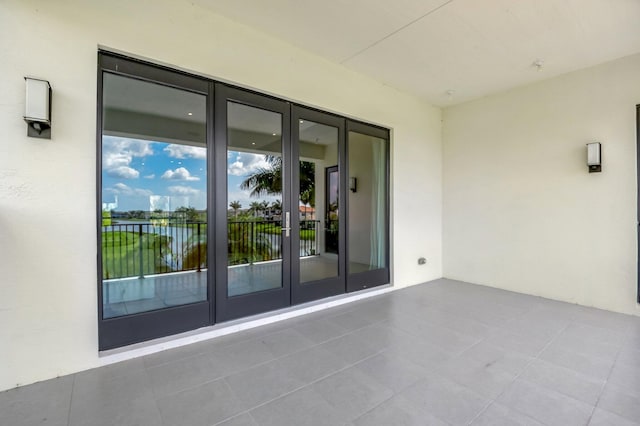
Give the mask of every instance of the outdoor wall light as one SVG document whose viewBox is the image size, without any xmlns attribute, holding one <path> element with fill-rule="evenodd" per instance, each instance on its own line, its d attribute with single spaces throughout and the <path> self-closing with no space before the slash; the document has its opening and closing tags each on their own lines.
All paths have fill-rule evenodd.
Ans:
<svg viewBox="0 0 640 426">
<path fill-rule="evenodd" d="M 357 192 L 357 178 L 355 177 L 350 177 L 349 180 L 349 187 L 352 193 L 353 191 L 353 193 Z"/>
<path fill-rule="evenodd" d="M 51 139 L 51 96 L 52 92 L 51 87 L 48 81 L 40 79 L 25 77 L 26 85 L 26 91 L 25 114 L 24 119 L 27 123 L 27 135 L 31 137 Z"/>
<path fill-rule="evenodd" d="M 597 172 L 601 172 L 601 143 L 597 142 L 587 144 L 587 163 L 590 173 Z"/>
</svg>

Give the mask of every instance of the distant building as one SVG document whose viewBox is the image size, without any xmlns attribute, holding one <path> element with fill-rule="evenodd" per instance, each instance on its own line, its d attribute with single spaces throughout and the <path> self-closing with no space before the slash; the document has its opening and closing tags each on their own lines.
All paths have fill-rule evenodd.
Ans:
<svg viewBox="0 0 640 426">
<path fill-rule="evenodd" d="M 114 195 L 114 201 L 112 202 L 103 202 L 102 205 L 102 210 L 105 211 L 109 211 L 116 210 L 118 207 L 118 196 L 116 195 Z"/>
<path fill-rule="evenodd" d="M 299 219 L 302 220 L 314 220 L 316 219 L 315 214 L 315 208 L 311 207 L 303 206 L 299 206 Z"/>
</svg>

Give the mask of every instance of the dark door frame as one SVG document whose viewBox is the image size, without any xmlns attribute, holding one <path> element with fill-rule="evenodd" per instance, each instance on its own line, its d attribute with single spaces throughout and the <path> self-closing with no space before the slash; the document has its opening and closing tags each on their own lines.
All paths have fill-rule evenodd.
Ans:
<svg viewBox="0 0 640 426">
<path fill-rule="evenodd" d="M 325 171 L 324 175 L 325 181 L 325 211 L 323 212 L 324 216 L 325 226 L 324 232 L 325 236 L 325 251 L 327 251 L 327 226 L 331 226 L 329 222 L 330 212 L 329 208 L 331 204 L 330 201 L 330 193 L 329 191 L 330 187 L 331 175 L 335 173 L 339 172 L 339 165 L 333 165 L 335 166 L 325 167 Z M 338 174 L 338 195 L 339 197 L 340 179 Z M 338 247 L 338 251 L 336 254 L 340 253 L 339 249 Z M 340 200 L 337 201 L 340 203 Z"/>
<path fill-rule="evenodd" d="M 637 189 L 636 193 L 637 197 L 637 234 L 638 250 L 637 257 L 638 255 L 637 264 L 637 303 L 640 303 L 640 103 L 636 107 L 636 137 L 637 139 L 636 144 L 637 166 Z"/>
<path fill-rule="evenodd" d="M 347 120 L 346 172 L 348 174 L 349 166 L 349 133 L 353 132 L 375 137 L 385 140 L 385 198 L 385 214 L 386 218 L 384 231 L 385 239 L 385 267 L 367 271 L 355 273 L 349 272 L 349 253 L 347 253 L 347 291 L 352 292 L 386 284 L 390 282 L 390 195 L 390 137 L 389 130 L 384 128 L 352 120 Z M 347 217 L 350 217 L 349 212 L 350 207 L 347 196 L 346 208 L 347 212 Z M 349 235 L 346 235 L 348 248 Z"/>
<path fill-rule="evenodd" d="M 112 318 L 104 318 L 103 295 L 102 243 L 97 247 L 98 317 L 99 337 L 98 342 L 99 350 L 106 350 L 160 337 L 171 335 L 209 325 L 212 319 L 211 314 L 214 284 L 212 262 L 207 269 L 207 300 L 190 304 Z M 207 79 L 162 67 L 151 65 L 115 54 L 98 51 L 96 140 L 97 146 L 96 167 L 97 183 L 96 212 L 102 212 L 102 144 L 103 122 L 103 73 L 110 73 L 133 79 L 150 82 L 207 96 L 207 116 L 212 113 L 213 87 Z M 211 158 L 213 139 L 212 125 L 208 122 L 206 139 L 208 164 L 212 163 Z M 102 215 L 97 213 L 96 229 L 98 242 L 102 241 Z M 212 242 L 215 238 L 213 227 L 209 226 L 207 238 Z M 209 244 L 207 250 L 208 259 L 214 259 L 213 245 Z M 207 208 L 207 223 L 213 223 L 212 211 Z"/>
<path fill-rule="evenodd" d="M 297 212 L 300 184 L 299 167 L 296 167 L 299 161 L 300 150 L 299 143 L 299 120 L 306 120 L 338 128 L 338 154 L 339 176 L 339 188 L 345 188 L 346 169 L 345 165 L 346 153 L 346 124 L 344 118 L 312 109 L 296 105 L 292 106 L 291 123 L 293 178 L 291 200 L 297 209 L 292 221 L 292 248 L 293 258 L 291 271 L 292 293 L 292 304 L 298 304 L 344 293 L 346 289 L 345 283 L 346 275 L 346 222 L 345 209 L 340 208 L 338 212 L 339 253 L 338 258 L 338 276 L 304 283 L 300 283 L 300 262 L 299 255 L 300 239 L 300 222 Z M 346 195 L 344 190 L 339 190 L 339 206 L 346 206 Z M 316 179 L 320 172 L 316 169 Z"/>
<path fill-rule="evenodd" d="M 215 227 L 218 232 L 216 242 L 216 280 L 219 284 L 216 289 L 215 322 L 222 322 L 282 308 L 291 305 L 290 276 L 287 272 L 290 268 L 291 250 L 291 239 L 282 235 L 282 287 L 274 289 L 228 297 L 228 266 L 227 187 L 227 103 L 233 102 L 281 114 L 282 144 L 283 161 L 282 168 L 282 212 L 292 211 L 292 203 L 286 189 L 291 187 L 291 150 L 288 145 L 290 140 L 290 103 L 267 96 L 236 88 L 220 83 L 216 83 L 216 93 L 214 115 L 215 138 L 214 155 L 216 159 L 215 175 L 216 187 L 212 188 L 215 193 L 215 202 L 214 207 L 216 212 Z"/>
</svg>

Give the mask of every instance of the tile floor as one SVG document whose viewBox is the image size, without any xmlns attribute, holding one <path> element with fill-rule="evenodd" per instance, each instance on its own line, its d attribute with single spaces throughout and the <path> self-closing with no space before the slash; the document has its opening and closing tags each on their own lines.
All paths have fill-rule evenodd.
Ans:
<svg viewBox="0 0 640 426">
<path fill-rule="evenodd" d="M 640 318 L 624 315 L 443 279 L 347 305 L 228 336 L 0 393 L 0 424 L 10 426 L 35 425 L 247 425 L 615 425 L 640 425 Z"/>
<path fill-rule="evenodd" d="M 162 274 L 141 278 L 133 277 L 103 281 L 103 295 L 104 317 L 111 318 L 203 301 L 207 300 L 207 277 L 206 268 L 199 272 L 189 271 Z M 252 264 L 236 265 L 228 268 L 228 293 L 230 297 L 282 287 L 282 261 L 270 261 Z M 333 255 L 321 255 L 300 258 L 300 275 L 303 283 L 337 276 L 338 266 L 337 257 Z M 350 272 L 356 273 L 373 269 L 370 265 L 352 262 L 349 264 Z"/>
</svg>

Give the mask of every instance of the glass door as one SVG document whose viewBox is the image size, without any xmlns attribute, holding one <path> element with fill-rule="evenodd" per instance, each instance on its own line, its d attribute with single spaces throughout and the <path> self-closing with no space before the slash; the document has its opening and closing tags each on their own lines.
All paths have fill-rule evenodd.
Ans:
<svg viewBox="0 0 640 426">
<path fill-rule="evenodd" d="M 296 304 L 344 293 L 346 272 L 345 253 L 345 208 L 344 174 L 345 144 L 345 122 L 343 118 L 294 105 L 292 109 L 292 129 L 293 181 L 292 216 L 292 302 Z"/>
<path fill-rule="evenodd" d="M 115 56 L 100 54 L 99 82 L 98 149 L 100 153 L 98 168 L 99 205 L 98 234 L 100 259 L 98 268 L 100 320 L 99 347 L 103 350 L 201 327 L 210 323 L 210 285 L 208 262 L 210 250 L 207 245 L 209 232 L 208 179 L 208 141 L 212 135 L 207 126 L 207 117 L 210 112 L 210 84 L 205 80 L 150 66 Z"/>
<path fill-rule="evenodd" d="M 348 264 L 347 291 L 355 291 L 388 283 L 390 278 L 389 263 L 389 130 L 349 120 L 347 124 L 347 164 L 349 193 L 347 202 L 348 216 L 348 233 L 347 237 Z"/>
<path fill-rule="evenodd" d="M 217 190 L 217 258 L 216 321 L 224 321 L 276 309 L 290 305 L 290 267 L 292 210 L 290 201 L 291 183 L 289 120 L 289 103 L 219 84 L 216 87 L 216 142 L 217 170 L 216 174 Z"/>
</svg>

